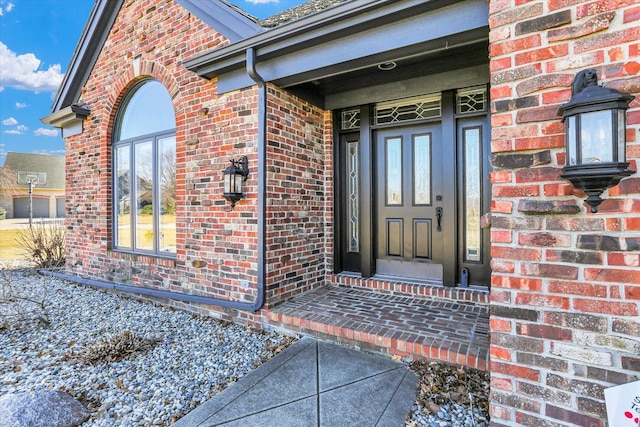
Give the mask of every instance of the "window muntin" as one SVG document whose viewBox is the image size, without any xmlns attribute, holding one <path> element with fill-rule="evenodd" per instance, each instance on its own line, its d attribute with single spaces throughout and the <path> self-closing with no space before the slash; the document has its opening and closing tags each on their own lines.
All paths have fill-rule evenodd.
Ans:
<svg viewBox="0 0 640 427">
<path fill-rule="evenodd" d="M 116 126 L 116 138 L 113 151 L 113 163 L 115 167 L 114 185 L 114 247 L 121 250 L 146 253 L 176 254 L 176 233 L 175 210 L 176 188 L 176 156 L 175 115 L 170 97 L 163 85 L 154 80 L 147 80 L 133 89 L 129 97 L 125 101 Z"/>
</svg>

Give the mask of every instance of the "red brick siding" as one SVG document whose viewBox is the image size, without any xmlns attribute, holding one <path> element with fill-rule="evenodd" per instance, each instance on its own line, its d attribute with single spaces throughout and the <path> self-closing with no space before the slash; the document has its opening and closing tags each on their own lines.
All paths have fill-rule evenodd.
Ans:
<svg viewBox="0 0 640 427">
<path fill-rule="evenodd" d="M 534 3 L 511 0 L 491 0 L 490 5 L 490 32 L 493 172 L 491 178 L 493 189 L 492 212 L 491 370 L 492 380 L 491 411 L 493 425 L 560 425 L 603 426 L 607 423 L 602 390 L 607 387 L 633 380 L 638 373 L 640 344 L 639 331 L 640 236 L 637 218 L 640 208 L 638 179 L 636 174 L 602 195 L 607 198 L 596 215 L 589 213 L 582 200 L 585 196 L 559 177 L 564 160 L 564 129 L 557 114 L 558 107 L 570 99 L 570 85 L 576 72 L 586 68 L 596 68 L 600 82 L 636 96 L 640 91 L 640 69 L 638 62 L 639 16 L 637 2 L 561 0 L 548 0 Z M 640 122 L 640 99 L 635 99 L 629 111 L 627 156 L 634 168 L 640 154 L 637 135 Z"/>
<path fill-rule="evenodd" d="M 332 195 L 325 190 L 332 185 L 326 178 L 331 175 L 331 138 L 331 128 L 325 121 L 329 114 L 290 95 L 285 91 L 274 86 L 269 86 L 267 98 L 267 206 L 267 225 L 266 246 L 268 278 L 267 283 L 267 306 L 272 306 L 297 294 L 325 284 L 328 240 L 326 230 L 331 221 L 331 213 L 325 208 Z"/>
<path fill-rule="evenodd" d="M 226 40 L 172 0 L 142 1 L 125 2 L 83 90 L 82 99 L 92 111 L 83 133 L 67 140 L 67 183 L 70 211 L 67 220 L 68 261 L 67 269 L 70 273 L 95 279 L 248 302 L 256 300 L 257 277 L 257 205 L 258 87 L 218 95 L 215 81 L 206 81 L 185 68 L 182 62 L 215 47 L 227 44 Z M 331 185 L 331 115 L 297 99 L 274 87 L 268 89 L 267 219 L 266 241 L 267 307 L 297 294 L 323 284 L 331 247 Z M 112 250 L 111 153 L 112 131 L 120 104 L 129 89 L 139 80 L 150 76 L 162 82 L 172 97 L 176 113 L 177 161 L 177 255 L 175 260 L 122 253 Z M 251 173 L 245 187 L 247 198 L 240 200 L 233 212 L 222 196 L 222 172 L 230 159 L 248 156 Z M 260 323 L 262 315 L 169 302 L 183 308 L 241 322 Z"/>
</svg>

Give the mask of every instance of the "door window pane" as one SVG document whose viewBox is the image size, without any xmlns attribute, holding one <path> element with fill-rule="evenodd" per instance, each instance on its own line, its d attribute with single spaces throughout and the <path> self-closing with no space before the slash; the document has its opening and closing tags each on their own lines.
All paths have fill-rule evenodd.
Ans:
<svg viewBox="0 0 640 427">
<path fill-rule="evenodd" d="M 115 149 L 115 157 L 114 162 L 116 165 L 115 187 L 114 192 L 116 200 L 114 211 L 117 223 L 116 236 L 116 246 L 123 248 L 131 248 L 131 223 L 130 219 L 131 213 L 130 174 L 131 174 L 130 161 L 130 146 L 123 146 Z"/>
<path fill-rule="evenodd" d="M 481 137 L 480 128 L 474 127 L 463 129 L 464 159 L 464 186 L 465 202 L 464 206 L 465 230 L 465 261 L 481 261 L 481 245 L 482 241 L 481 236 L 480 220 L 481 214 L 481 196 L 482 192 L 481 187 L 482 178 L 480 148 L 481 150 Z"/>
<path fill-rule="evenodd" d="M 431 134 L 417 135 L 413 137 L 413 157 L 414 193 L 414 205 L 427 205 L 431 204 Z"/>
<path fill-rule="evenodd" d="M 387 205 L 402 205 L 402 139 L 398 137 L 394 137 L 386 140 L 386 193 L 386 201 Z"/>
<path fill-rule="evenodd" d="M 159 214 L 159 223 L 160 231 L 159 250 L 165 252 L 175 252 L 176 246 L 176 226 L 175 222 L 176 200 L 176 145 L 175 136 L 172 136 L 158 140 L 158 173 L 160 189 L 160 198 L 161 208 Z"/>
</svg>

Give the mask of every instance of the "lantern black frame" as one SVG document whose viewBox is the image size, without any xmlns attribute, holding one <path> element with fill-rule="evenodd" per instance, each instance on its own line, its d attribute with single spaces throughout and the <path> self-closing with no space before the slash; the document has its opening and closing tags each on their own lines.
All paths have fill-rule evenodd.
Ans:
<svg viewBox="0 0 640 427">
<path fill-rule="evenodd" d="M 231 165 L 224 169 L 223 173 L 224 177 L 224 190 L 223 197 L 231 203 L 231 209 L 233 210 L 237 201 L 246 196 L 242 190 L 243 184 L 248 178 L 249 172 L 247 156 L 243 156 L 237 160 L 231 159 Z"/>
<path fill-rule="evenodd" d="M 614 89 L 602 87 L 597 84 L 597 74 L 595 69 L 588 69 L 580 72 L 576 75 L 572 84 L 572 99 L 567 103 L 562 105 L 558 112 L 565 124 L 566 148 L 566 160 L 561 177 L 571 182 L 574 187 L 583 191 L 587 194 L 586 202 L 591 208 L 591 213 L 596 213 L 603 200 L 600 196 L 605 190 L 618 184 L 621 179 L 636 172 L 627 168 L 629 164 L 626 160 L 626 111 L 634 96 L 622 93 Z M 590 118 L 589 113 L 610 112 L 610 134 L 605 136 L 610 145 L 604 154 L 611 154 L 601 162 L 597 157 L 593 157 L 590 162 L 583 158 L 586 143 L 583 122 Z M 605 129 L 601 129 L 601 138 Z M 590 151 L 593 155 L 593 146 Z"/>
</svg>

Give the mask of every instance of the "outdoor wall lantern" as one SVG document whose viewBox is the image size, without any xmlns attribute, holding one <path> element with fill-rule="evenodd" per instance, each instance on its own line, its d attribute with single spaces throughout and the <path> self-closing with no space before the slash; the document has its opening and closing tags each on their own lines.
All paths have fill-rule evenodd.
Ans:
<svg viewBox="0 0 640 427">
<path fill-rule="evenodd" d="M 231 202 L 231 209 L 233 210 L 237 201 L 246 196 L 243 192 L 243 184 L 247 179 L 249 173 L 248 164 L 248 160 L 246 156 L 243 156 L 237 160 L 230 159 L 231 165 L 224 169 L 223 173 L 224 175 L 224 198 Z"/>
<path fill-rule="evenodd" d="M 618 184 L 621 179 L 636 172 L 628 169 L 629 163 L 626 162 L 626 111 L 634 96 L 622 93 L 614 89 L 598 86 L 596 69 L 586 69 L 576 75 L 572 84 L 572 99 L 567 103 L 562 105 L 558 112 L 565 124 L 566 142 L 566 163 L 561 177 L 571 182 L 574 187 L 584 191 L 588 195 L 586 201 L 591 207 L 591 212 L 595 213 L 602 200 L 600 196 L 603 191 Z"/>
</svg>

